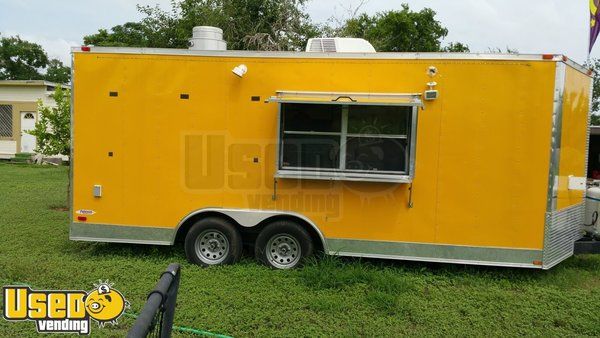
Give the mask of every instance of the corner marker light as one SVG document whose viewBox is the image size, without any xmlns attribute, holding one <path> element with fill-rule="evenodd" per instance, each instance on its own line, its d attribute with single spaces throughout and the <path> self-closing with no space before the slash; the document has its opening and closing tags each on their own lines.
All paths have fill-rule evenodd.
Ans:
<svg viewBox="0 0 600 338">
<path fill-rule="evenodd" d="M 233 68 L 232 72 L 237 76 L 241 78 L 242 77 L 247 73 L 248 69 L 246 65 L 242 64 L 241 64 Z"/>
</svg>

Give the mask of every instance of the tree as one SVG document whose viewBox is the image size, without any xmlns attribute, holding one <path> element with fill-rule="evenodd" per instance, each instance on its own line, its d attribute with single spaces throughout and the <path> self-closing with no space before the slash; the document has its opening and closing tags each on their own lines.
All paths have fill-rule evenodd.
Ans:
<svg viewBox="0 0 600 338">
<path fill-rule="evenodd" d="M 146 38 L 150 32 L 146 32 L 143 25 L 141 23 L 129 22 L 122 25 L 114 26 L 111 30 L 111 32 L 105 29 L 101 29 L 95 34 L 84 37 L 84 44 L 88 45 L 122 47 L 120 46 L 139 47 L 150 47 L 149 39 Z M 166 47 L 164 46 L 154 45 L 157 47 Z"/>
<path fill-rule="evenodd" d="M 38 69 L 47 67 L 48 62 L 48 58 L 41 45 L 22 40 L 18 35 L 13 37 L 0 37 L 0 80 L 21 80 L 42 79 Z"/>
<path fill-rule="evenodd" d="M 221 27 L 224 32 L 224 38 L 228 43 L 228 49 L 273 50 L 300 50 L 305 46 L 307 39 L 318 35 L 319 31 L 310 21 L 308 14 L 304 12 L 305 0 L 172 0 L 170 13 L 157 7 L 138 6 L 138 10 L 145 16 L 140 22 L 130 22 L 113 27 L 109 30 L 101 29 L 95 34 L 84 37 L 84 43 L 99 46 L 125 46 L 175 48 L 186 48 L 194 26 L 207 25 Z"/>
<path fill-rule="evenodd" d="M 494 48 L 488 47 L 488 51 L 487 49 L 486 53 L 491 53 L 496 54 L 500 53 L 501 54 L 519 54 L 519 52 L 517 49 L 511 48 L 507 46 L 503 51 L 503 49 L 498 47 Z"/>
<path fill-rule="evenodd" d="M 306 0 L 171 0 L 171 11 L 164 11 L 158 7 L 138 6 L 138 10 L 145 16 L 140 22 L 130 22 L 107 29 L 100 29 L 97 33 L 84 37 L 84 44 L 103 46 L 159 47 L 166 48 L 186 48 L 194 26 L 207 25 L 222 28 L 230 50 L 303 50 L 309 38 L 319 36 L 339 36 L 364 38 L 371 42 L 378 51 L 433 52 L 443 51 L 454 52 L 469 52 L 468 46 L 459 42 L 454 42 L 442 48 L 441 43 L 449 31 L 435 18 L 436 12 L 428 8 L 416 12 L 411 10 L 407 4 L 403 4 L 401 10 L 384 12 L 371 16 L 358 13 L 364 1 L 354 8 L 347 9 L 350 15 L 346 20 L 335 20 L 335 27 L 328 24 L 319 25 L 312 23 L 304 7 Z"/>
<path fill-rule="evenodd" d="M 43 104 L 41 100 L 38 101 L 38 111 L 39 119 L 33 130 L 29 131 L 30 134 L 36 137 L 37 141 L 35 152 L 50 156 L 57 155 L 70 155 L 70 91 L 59 86 L 55 90 L 51 97 L 55 100 L 56 106 L 51 107 Z"/>
<path fill-rule="evenodd" d="M 57 59 L 49 59 L 42 47 L 38 44 L 23 40 L 18 36 L 12 37 L 0 37 L 0 80 L 39 80 L 43 79 L 48 81 L 65 84 L 70 82 L 70 69 Z"/>
<path fill-rule="evenodd" d="M 65 66 L 60 60 L 56 59 L 51 59 L 48 64 L 47 69 L 46 67 L 46 72 L 43 76 L 45 80 L 61 84 L 66 84 L 70 82 L 71 71 L 70 67 Z"/>
<path fill-rule="evenodd" d="M 43 104 L 41 100 L 38 100 L 38 111 L 39 119 L 36 123 L 33 130 L 27 132 L 36 137 L 36 147 L 35 152 L 50 156 L 57 155 L 70 155 L 71 136 L 70 131 L 70 100 L 71 94 L 68 89 L 64 89 L 58 85 L 51 97 L 54 99 L 56 106 L 47 106 Z M 70 189 L 70 179 L 68 183 L 66 200 L 68 204 Z"/>
<path fill-rule="evenodd" d="M 592 111 L 591 121 L 591 125 L 600 125 L 600 115 L 598 114 L 600 110 L 600 59 L 590 59 L 583 65 L 593 71 L 593 90 L 591 111 Z"/>
<path fill-rule="evenodd" d="M 470 51 L 470 48 L 465 44 L 458 42 L 451 42 L 450 44 L 446 46 L 441 49 L 442 52 L 467 53 L 471 52 Z"/>
<path fill-rule="evenodd" d="M 70 123 L 70 101 L 71 95 L 70 90 L 57 86 L 54 93 L 50 96 L 54 99 L 56 106 L 45 106 L 42 101 L 38 99 L 38 113 L 39 119 L 36 123 L 33 130 L 27 132 L 36 137 L 36 148 L 34 152 L 49 156 L 58 155 L 70 155 L 71 144 Z M 71 189 L 70 180 L 68 180 L 66 201 L 68 204 L 70 189 Z M 69 164 L 69 171 L 72 169 Z"/>
<path fill-rule="evenodd" d="M 459 42 L 451 43 L 448 47 L 441 48 L 441 41 L 447 36 L 448 31 L 440 22 L 435 19 L 436 12 L 428 8 L 418 11 L 412 11 L 407 4 L 402 4 L 402 10 L 382 12 L 374 15 L 362 14 L 348 19 L 338 30 L 339 36 L 362 38 L 367 39 L 378 51 L 385 52 L 437 52 L 441 51 L 464 52 L 468 51 L 468 46 Z"/>
</svg>

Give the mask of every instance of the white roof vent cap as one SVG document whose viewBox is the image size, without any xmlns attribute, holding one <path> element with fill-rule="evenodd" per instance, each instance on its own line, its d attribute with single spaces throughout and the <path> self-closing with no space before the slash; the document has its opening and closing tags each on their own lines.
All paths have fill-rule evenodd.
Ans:
<svg viewBox="0 0 600 338">
<path fill-rule="evenodd" d="M 342 38 L 336 37 L 334 38 L 313 38 L 309 39 L 306 48 L 306 52 L 313 52 L 330 53 L 334 52 L 347 53 L 375 53 L 376 51 L 372 45 L 366 40 L 359 38 Z"/>
<path fill-rule="evenodd" d="M 216 27 L 208 26 L 197 26 L 193 28 L 193 36 L 189 40 L 189 50 L 227 50 L 226 43 L 223 39 L 223 33 L 222 29 Z"/>
</svg>

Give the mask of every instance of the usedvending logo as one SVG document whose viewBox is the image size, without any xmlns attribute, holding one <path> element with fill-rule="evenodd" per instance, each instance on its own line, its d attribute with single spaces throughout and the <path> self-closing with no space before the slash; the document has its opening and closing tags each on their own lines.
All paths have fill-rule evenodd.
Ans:
<svg viewBox="0 0 600 338">
<path fill-rule="evenodd" d="M 68 333 L 89 334 L 91 320 L 95 321 L 101 327 L 108 323 L 116 325 L 117 321 L 129 305 L 121 293 L 112 287 L 114 285 L 107 282 L 94 283 L 94 289 L 88 292 L 77 290 L 73 291 L 55 290 L 33 290 L 29 287 L 23 286 L 3 286 L 4 305 L 3 314 L 5 319 L 9 321 L 35 321 L 37 333 Z"/>
</svg>

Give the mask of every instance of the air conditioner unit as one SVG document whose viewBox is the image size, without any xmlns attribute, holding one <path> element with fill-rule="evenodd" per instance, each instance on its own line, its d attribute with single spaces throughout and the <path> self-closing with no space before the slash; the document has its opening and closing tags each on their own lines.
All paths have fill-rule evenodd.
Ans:
<svg viewBox="0 0 600 338">
<path fill-rule="evenodd" d="M 366 40 L 358 38 L 337 38 L 313 38 L 309 39 L 306 48 L 306 52 L 310 52 L 331 53 L 335 52 L 344 53 L 375 53 L 376 51 L 372 45 Z"/>
</svg>

